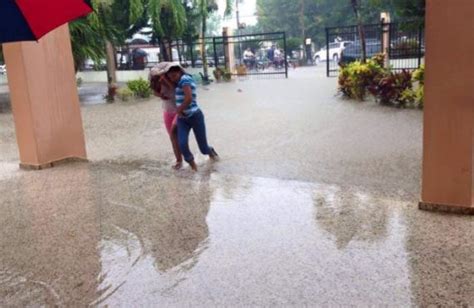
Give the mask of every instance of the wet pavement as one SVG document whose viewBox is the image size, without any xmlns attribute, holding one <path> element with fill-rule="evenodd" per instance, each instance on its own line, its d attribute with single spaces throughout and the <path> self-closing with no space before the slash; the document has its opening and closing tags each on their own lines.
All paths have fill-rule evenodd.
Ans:
<svg viewBox="0 0 474 308">
<path fill-rule="evenodd" d="M 199 156 L 200 171 L 195 174 L 187 169 L 177 172 L 171 170 L 172 154 L 160 116 L 160 105 L 155 101 L 86 106 L 82 108 L 91 163 L 69 164 L 38 172 L 19 171 L 11 114 L 0 113 L 0 306 L 202 306 L 431 306 L 474 306 L 474 221 L 472 217 L 429 213 L 416 210 L 420 188 L 421 138 L 421 112 L 386 108 L 370 103 L 351 103 L 335 97 L 336 80 L 324 78 L 321 72 L 298 70 L 287 80 L 258 80 L 216 85 L 200 89 L 201 104 L 206 114 L 210 140 L 223 158 L 214 164 Z"/>
</svg>

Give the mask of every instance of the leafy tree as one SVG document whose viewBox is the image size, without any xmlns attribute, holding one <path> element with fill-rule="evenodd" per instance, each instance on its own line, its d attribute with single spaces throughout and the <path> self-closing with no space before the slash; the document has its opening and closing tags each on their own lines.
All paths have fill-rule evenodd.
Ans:
<svg viewBox="0 0 474 308">
<path fill-rule="evenodd" d="M 99 63 L 106 55 L 104 45 L 105 47 L 105 41 L 104 39 L 97 30 L 97 24 L 90 18 L 82 18 L 84 19 L 77 20 L 69 24 L 74 62 L 76 71 L 81 67 L 87 59 L 92 59 L 95 63 Z"/>
<path fill-rule="evenodd" d="M 395 1 L 393 0 L 393 4 L 395 15 L 401 19 L 413 19 L 417 21 L 419 25 L 424 26 L 425 14 L 426 0 L 399 0 Z"/>
<path fill-rule="evenodd" d="M 148 10 L 148 16 L 151 21 L 153 30 L 154 37 L 159 41 L 162 57 L 164 61 L 168 61 L 172 60 L 172 52 L 171 44 L 173 40 L 181 37 L 187 29 L 187 13 L 186 8 L 187 2 L 183 2 L 183 0 L 148 0 L 147 8 Z"/>
<path fill-rule="evenodd" d="M 362 60 L 362 63 L 366 63 L 367 57 L 366 41 L 365 36 L 364 27 L 362 19 L 360 15 L 359 8 L 360 10 L 360 4 L 358 0 L 350 0 L 350 2 L 356 18 L 359 33 L 359 37 L 361 42 Z"/>
<path fill-rule="evenodd" d="M 358 20 L 354 13 L 351 1 L 343 0 L 300 0 L 296 1 L 278 0 L 257 0 L 258 26 L 264 31 L 282 31 L 286 32 L 288 37 L 302 37 L 303 33 L 308 37 L 312 38 L 316 45 L 321 46 L 325 44 L 325 28 L 330 27 L 345 26 L 357 24 Z M 418 18 L 424 19 L 424 4 L 425 0 L 358 0 L 358 14 L 361 21 L 365 24 L 374 24 L 380 22 L 380 12 L 385 11 L 390 12 L 395 19 L 402 20 Z M 304 4 L 304 10 L 301 9 Z"/>
<path fill-rule="evenodd" d="M 201 18 L 201 41 L 202 39 L 201 48 L 201 55 L 203 63 L 203 72 L 206 79 L 209 76 L 208 71 L 208 64 L 206 50 L 206 40 L 207 26 L 208 18 L 212 12 L 218 11 L 218 5 L 216 0 L 197 0 L 197 9 Z M 229 15 L 232 10 L 232 6 L 233 0 L 226 0 L 226 4 L 225 15 Z"/>
</svg>

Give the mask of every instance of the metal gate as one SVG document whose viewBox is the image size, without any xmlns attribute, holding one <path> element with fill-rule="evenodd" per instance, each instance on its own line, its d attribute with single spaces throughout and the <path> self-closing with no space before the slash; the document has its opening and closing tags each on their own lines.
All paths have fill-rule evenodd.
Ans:
<svg viewBox="0 0 474 308">
<path fill-rule="evenodd" d="M 410 70 L 414 70 L 420 67 L 424 62 L 425 45 L 424 42 L 424 28 L 417 22 L 408 22 L 404 23 L 383 23 L 363 26 L 366 42 L 366 51 L 367 59 L 381 53 L 386 54 L 386 66 L 393 71 Z M 352 26 L 326 28 L 326 45 L 323 52 L 318 54 L 323 54 L 324 59 L 318 59 L 326 62 L 327 77 L 338 76 L 340 64 L 345 64 L 362 59 L 362 51 L 359 28 L 356 24 Z"/>
<path fill-rule="evenodd" d="M 281 77 L 288 78 L 288 66 L 287 55 L 286 36 L 284 32 L 276 32 L 272 33 L 264 33 L 229 36 L 212 37 L 213 55 L 213 61 L 216 67 L 220 67 L 229 70 L 233 76 L 246 77 Z"/>
</svg>

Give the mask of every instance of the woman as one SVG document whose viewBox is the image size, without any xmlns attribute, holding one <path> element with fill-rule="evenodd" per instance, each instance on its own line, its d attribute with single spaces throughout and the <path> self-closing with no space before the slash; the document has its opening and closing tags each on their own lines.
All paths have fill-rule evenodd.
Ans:
<svg viewBox="0 0 474 308">
<path fill-rule="evenodd" d="M 197 143 L 202 154 L 207 155 L 215 161 L 218 157 L 216 151 L 212 147 L 208 145 L 205 124 L 204 115 L 197 103 L 197 99 L 196 84 L 191 76 L 185 73 L 182 67 L 176 64 L 170 67 L 166 75 L 175 86 L 176 104 L 178 117 L 177 121 L 179 146 L 185 160 L 191 167 L 195 171 L 197 171 L 197 166 L 194 160 L 194 157 L 189 148 L 188 140 L 191 129 L 193 130 Z"/>
<path fill-rule="evenodd" d="M 179 147 L 177 131 L 177 109 L 175 95 L 175 87 L 168 80 L 165 75 L 172 66 L 174 64 L 167 62 L 162 62 L 152 68 L 149 75 L 150 85 L 156 96 L 160 97 L 162 101 L 163 115 L 164 122 L 172 144 L 174 154 L 176 158 L 176 162 L 173 168 L 177 170 L 182 168 L 183 162 L 182 155 Z"/>
</svg>

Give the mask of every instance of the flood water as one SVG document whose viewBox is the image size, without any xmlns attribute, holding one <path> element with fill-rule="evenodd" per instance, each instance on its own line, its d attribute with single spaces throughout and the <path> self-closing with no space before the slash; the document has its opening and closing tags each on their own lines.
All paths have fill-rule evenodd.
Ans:
<svg viewBox="0 0 474 308">
<path fill-rule="evenodd" d="M 20 171 L 11 114 L 0 114 L 0 306 L 98 306 L 123 307 L 138 306 L 205 307 L 228 306 L 474 306 L 474 219 L 470 217 L 417 211 L 420 187 L 421 141 L 421 112 L 380 107 L 372 103 L 355 103 L 342 100 L 335 96 L 336 79 L 327 79 L 317 70 L 293 71 L 289 80 L 250 80 L 201 88 L 199 95 L 206 117 L 210 141 L 221 155 L 221 162 L 213 163 L 198 155 L 199 173 L 171 170 L 172 152 L 161 119 L 159 102 L 153 101 L 87 106 L 82 108 L 90 162 L 69 164 L 37 172 Z"/>
</svg>

